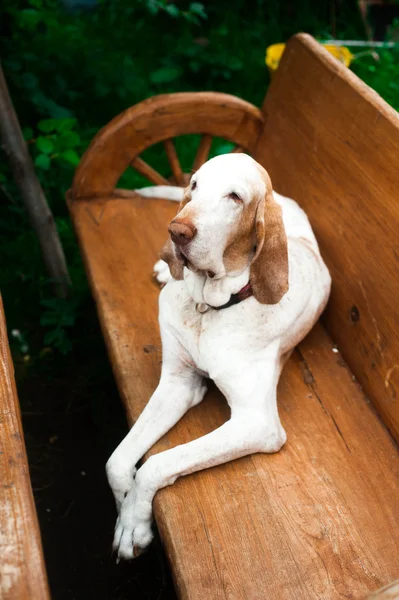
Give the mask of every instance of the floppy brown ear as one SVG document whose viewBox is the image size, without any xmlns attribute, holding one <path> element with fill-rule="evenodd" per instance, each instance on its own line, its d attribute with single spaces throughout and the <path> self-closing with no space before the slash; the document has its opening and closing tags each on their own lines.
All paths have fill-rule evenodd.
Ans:
<svg viewBox="0 0 399 600">
<path fill-rule="evenodd" d="M 254 296 L 261 304 L 277 304 L 288 290 L 288 261 L 287 240 L 282 218 L 282 212 L 281 208 L 274 199 L 271 190 L 260 202 L 257 209 L 255 225 L 256 229 L 257 248 L 250 270 L 250 280 Z"/>
<path fill-rule="evenodd" d="M 174 245 L 170 239 L 168 239 L 161 250 L 160 254 L 160 258 L 165 261 L 168 265 L 172 276 L 175 280 L 183 280 L 183 275 L 184 263 L 182 258 L 179 258 L 176 254 L 175 250 Z"/>
<path fill-rule="evenodd" d="M 168 265 L 172 276 L 175 280 L 183 280 L 183 275 L 184 263 L 182 258 L 178 257 L 173 243 L 169 237 L 161 250 L 160 254 L 160 258 L 165 261 Z M 184 196 L 182 200 L 179 205 L 178 214 L 182 209 L 191 199 L 191 190 L 189 185 L 184 191 Z"/>
</svg>

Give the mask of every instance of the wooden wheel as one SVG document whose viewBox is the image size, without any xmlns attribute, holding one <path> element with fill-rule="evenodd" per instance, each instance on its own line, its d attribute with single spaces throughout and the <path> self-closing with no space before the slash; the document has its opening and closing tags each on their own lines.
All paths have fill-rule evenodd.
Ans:
<svg viewBox="0 0 399 600">
<path fill-rule="evenodd" d="M 156 96 L 135 105 L 114 119 L 96 135 L 76 171 L 71 192 L 73 199 L 110 196 L 117 193 L 115 187 L 120 177 L 130 165 L 150 182 L 157 185 L 186 185 L 189 177 L 182 169 L 173 139 L 181 135 L 194 134 L 202 134 L 192 167 L 194 172 L 207 160 L 214 137 L 222 138 L 236 145 L 232 152 L 251 151 L 254 147 L 263 124 L 263 115 L 258 108 L 234 96 L 211 92 L 181 93 Z M 172 180 L 168 180 L 140 157 L 141 152 L 162 141 L 166 155 L 173 175 Z"/>
<path fill-rule="evenodd" d="M 165 152 L 173 175 L 171 179 L 167 179 L 140 157 L 134 158 L 131 163 L 131 167 L 152 183 L 156 185 L 171 185 L 186 186 L 191 174 L 183 172 L 173 139 L 168 139 L 163 142 Z M 203 134 L 202 136 L 190 171 L 194 172 L 200 168 L 208 159 L 214 137 L 208 134 Z M 231 152 L 242 152 L 246 149 L 236 145 Z"/>
</svg>

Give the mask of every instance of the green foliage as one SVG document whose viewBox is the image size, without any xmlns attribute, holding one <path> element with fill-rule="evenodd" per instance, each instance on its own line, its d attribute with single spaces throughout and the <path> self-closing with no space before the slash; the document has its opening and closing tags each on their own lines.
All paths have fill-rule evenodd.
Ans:
<svg viewBox="0 0 399 600">
<path fill-rule="evenodd" d="M 150 14 L 155 15 L 163 11 L 168 15 L 174 18 L 178 18 L 180 17 L 191 23 L 199 24 L 201 19 L 206 19 L 207 17 L 203 4 L 199 3 L 192 3 L 188 6 L 187 10 L 183 10 L 174 4 L 167 2 L 167 0 L 141 0 L 141 4 L 146 7 Z"/>
<path fill-rule="evenodd" d="M 399 110 L 399 80 L 398 76 L 399 62 L 399 48 L 387 50 L 379 50 L 375 58 L 371 54 L 362 57 L 353 63 L 353 71 L 371 87 L 377 91 L 390 104 L 397 110 Z"/>
<path fill-rule="evenodd" d="M 41 313 L 40 324 L 47 329 L 44 335 L 44 346 L 52 346 L 64 354 L 68 353 L 72 348 L 72 343 L 67 331 L 73 327 L 76 323 L 77 318 L 80 306 L 80 299 L 76 296 L 68 299 L 53 298 L 42 300 L 41 303 L 45 310 Z"/>
<path fill-rule="evenodd" d="M 24 137 L 29 144 L 32 144 L 34 159 L 34 163 L 37 168 L 47 171 L 53 163 L 65 162 L 75 167 L 78 165 L 80 158 L 78 151 L 82 152 L 82 141 L 78 132 L 74 130 L 77 125 L 76 119 L 70 118 L 62 118 L 58 119 L 48 119 L 40 121 L 37 125 L 37 129 L 47 135 L 38 135 L 35 139 L 33 136 L 33 130 L 30 128 L 25 129 Z"/>
<path fill-rule="evenodd" d="M 0 24 L 0 53 L 11 94 L 40 180 L 57 222 L 74 286 L 74 298 L 64 302 L 54 298 L 52 284 L 45 273 L 38 243 L 31 229 L 6 163 L 0 160 L 0 252 L 2 257 L 1 282 L 9 326 L 23 333 L 17 349 L 29 347 L 30 360 L 36 365 L 58 353 L 67 353 L 73 347 L 78 353 L 89 344 L 99 343 L 93 332 L 93 310 L 83 269 L 63 196 L 71 183 L 75 167 L 96 131 L 121 111 L 151 95 L 168 92 L 212 89 L 234 94 L 260 105 L 268 83 L 268 74 L 264 62 L 265 48 L 272 43 L 285 41 L 297 31 L 306 31 L 322 39 L 331 38 L 331 0 L 290 0 L 286 2 L 227 0 L 203 3 L 178 0 L 101 0 L 91 11 L 67 13 L 57 0 L 3 0 Z M 378 62 L 369 56 L 355 60 L 353 70 L 398 109 L 399 107 L 397 75 L 398 51 L 382 51 Z M 364 33 L 355 0 L 339 3 L 334 26 L 340 38 L 362 38 Z M 186 136 L 175 141 L 184 170 L 190 170 L 198 143 L 198 136 Z M 166 175 L 171 174 L 162 148 L 157 146 L 144 153 L 144 159 Z M 119 185 L 129 188 L 147 184 L 141 176 L 131 170 L 123 175 Z M 211 155 L 229 151 L 232 146 L 223 140 L 215 140 Z M 48 347 L 56 352 L 43 353 Z"/>
</svg>

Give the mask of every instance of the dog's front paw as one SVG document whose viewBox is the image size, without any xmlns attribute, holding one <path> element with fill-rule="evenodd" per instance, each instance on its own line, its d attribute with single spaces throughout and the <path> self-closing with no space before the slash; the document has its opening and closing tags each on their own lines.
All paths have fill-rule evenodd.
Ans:
<svg viewBox="0 0 399 600">
<path fill-rule="evenodd" d="M 136 486 L 134 483 L 123 502 L 120 511 L 116 524 L 113 545 L 113 549 L 117 554 L 118 559 L 130 560 L 140 555 L 149 545 L 153 538 L 153 533 L 151 527 L 151 519 L 144 518 L 143 511 L 140 511 L 136 500 Z"/>
<path fill-rule="evenodd" d="M 161 259 L 155 263 L 153 268 L 154 276 L 159 283 L 164 285 L 169 282 L 172 278 L 168 265 L 165 261 Z"/>
<path fill-rule="evenodd" d="M 115 500 L 118 513 L 124 500 L 127 496 L 133 484 L 137 470 L 135 467 L 131 468 L 125 466 L 123 462 L 119 458 L 115 452 L 106 463 L 106 472 L 109 484 L 112 490 Z"/>
</svg>

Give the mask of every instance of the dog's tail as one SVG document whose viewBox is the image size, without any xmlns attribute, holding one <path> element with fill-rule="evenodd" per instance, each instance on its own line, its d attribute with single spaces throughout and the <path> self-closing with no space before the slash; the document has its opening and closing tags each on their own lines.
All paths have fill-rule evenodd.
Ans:
<svg viewBox="0 0 399 600">
<path fill-rule="evenodd" d="M 159 198 L 165 199 L 177 202 L 182 202 L 184 193 L 184 188 L 175 186 L 159 185 L 157 186 L 152 186 L 136 189 L 135 192 L 144 197 Z"/>
</svg>

